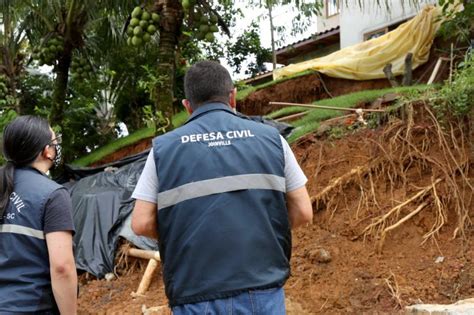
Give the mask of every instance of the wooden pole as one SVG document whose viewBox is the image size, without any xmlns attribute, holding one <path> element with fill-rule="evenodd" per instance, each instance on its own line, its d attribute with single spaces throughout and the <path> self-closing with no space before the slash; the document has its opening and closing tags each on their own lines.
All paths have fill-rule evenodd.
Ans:
<svg viewBox="0 0 474 315">
<path fill-rule="evenodd" d="M 275 120 L 279 122 L 289 120 L 296 118 L 298 118 L 307 114 L 310 111 L 306 111 L 298 113 L 297 113 L 279 118 Z"/>
<path fill-rule="evenodd" d="M 291 106 L 306 107 L 320 109 L 338 110 L 341 111 L 351 111 L 356 112 L 358 109 L 354 108 L 342 108 L 330 106 L 317 105 L 309 104 L 294 103 L 280 102 L 269 102 L 269 105 L 286 106 Z M 364 112 L 386 112 L 385 110 L 373 109 L 360 109 Z"/>
<path fill-rule="evenodd" d="M 145 259 L 154 259 L 158 261 L 160 261 L 160 255 L 158 251 L 144 250 L 134 248 L 130 248 L 127 253 L 128 256 Z"/>
<path fill-rule="evenodd" d="M 443 59 L 441 58 L 439 58 L 431 75 L 427 83 L 429 85 L 433 83 L 438 73 L 439 69 L 441 66 Z"/>
<path fill-rule="evenodd" d="M 450 59 L 450 63 L 449 80 L 450 85 L 452 83 L 453 67 L 453 63 L 454 57 L 453 55 L 454 45 L 455 44 L 451 43 Z"/>
<path fill-rule="evenodd" d="M 140 296 L 145 294 L 149 287 L 154 273 L 157 268 L 158 264 L 158 261 L 154 259 L 150 259 L 144 274 L 138 288 L 136 293 L 131 295 L 136 296 Z"/>
</svg>

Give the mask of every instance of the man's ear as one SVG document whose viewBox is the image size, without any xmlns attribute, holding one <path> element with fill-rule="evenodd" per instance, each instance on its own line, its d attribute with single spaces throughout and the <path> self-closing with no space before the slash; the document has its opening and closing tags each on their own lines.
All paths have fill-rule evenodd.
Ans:
<svg viewBox="0 0 474 315">
<path fill-rule="evenodd" d="M 192 109 L 190 101 L 186 99 L 184 99 L 182 100 L 182 104 L 186 109 L 186 110 L 189 114 L 190 116 L 193 112 L 193 109 Z"/>
<path fill-rule="evenodd" d="M 236 99 L 237 89 L 235 88 L 230 92 L 229 97 L 229 104 L 231 108 L 235 109 L 237 104 L 236 101 Z"/>
</svg>

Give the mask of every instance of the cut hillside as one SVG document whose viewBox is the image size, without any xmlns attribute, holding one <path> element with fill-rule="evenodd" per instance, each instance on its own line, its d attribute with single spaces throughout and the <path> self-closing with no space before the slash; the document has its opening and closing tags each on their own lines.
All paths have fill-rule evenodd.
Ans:
<svg viewBox="0 0 474 315">
<path fill-rule="evenodd" d="M 312 198 L 315 216 L 312 224 L 293 232 L 292 274 L 285 287 L 289 300 L 290 314 L 324 314 L 401 313 L 404 306 L 419 303 L 449 303 L 474 296 L 474 232 L 472 223 L 474 219 L 474 160 L 472 120 L 455 121 L 446 129 L 440 128 L 431 108 L 422 101 L 407 106 L 404 118 L 394 116 L 382 126 L 375 129 L 360 129 L 336 139 L 329 137 L 316 138 L 314 133 L 303 137 L 291 145 L 308 179 L 308 189 Z M 133 298 L 129 294 L 137 289 L 142 269 L 132 269 L 115 281 L 93 281 L 81 286 L 80 309 L 83 313 L 97 312 L 139 314 L 143 304 L 147 307 L 167 305 L 160 273 L 155 274 L 152 286 L 145 296 Z"/>
<path fill-rule="evenodd" d="M 357 81 L 330 77 L 326 75 L 311 71 L 306 71 L 291 77 L 269 82 L 255 87 L 248 87 L 242 90 L 238 95 L 238 102 L 237 109 L 241 112 L 247 115 L 267 115 L 272 112 L 280 108 L 268 104 L 273 101 L 300 103 L 311 103 L 320 100 L 361 91 L 387 88 L 391 86 L 388 80 L 384 79 Z M 443 55 L 436 48 L 447 45 L 439 40 L 437 40 L 431 49 L 429 60 L 424 64 L 413 71 L 413 82 L 417 84 L 427 83 L 431 74 L 439 57 Z M 449 77 L 449 67 L 444 63 L 437 74 L 435 82 L 441 82 Z M 402 79 L 398 77 L 399 83 Z"/>
<path fill-rule="evenodd" d="M 313 223 L 293 231 L 293 246 L 291 264 L 291 276 L 286 284 L 288 314 L 402 314 L 405 306 L 423 303 L 438 303 L 447 304 L 474 296 L 474 164 L 473 68 L 472 64 L 464 77 L 449 84 L 428 89 L 424 86 L 409 87 L 396 91 L 383 90 L 365 91 L 318 101 L 336 102 L 341 106 L 366 108 L 374 105 L 372 101 L 388 93 L 402 95 L 397 102 L 388 104 L 392 109 L 381 116 L 367 116 L 367 125 L 350 120 L 349 124 L 340 121 L 318 134 L 311 120 L 319 122 L 342 112 L 334 111 L 325 113 L 317 109 L 291 123 L 300 127 L 300 134 L 294 137 L 291 146 L 308 179 L 307 187 L 312 201 L 314 216 Z M 163 307 L 163 314 L 169 314 L 160 270 L 154 276 L 151 288 L 145 295 L 133 298 L 131 292 L 136 291 L 146 262 L 121 261 L 117 270 L 118 280 L 84 281 L 80 288 L 79 309 L 83 314 L 96 312 L 138 314 L 146 307 Z M 315 74 L 305 74 L 252 92 L 248 98 L 257 93 L 279 93 L 283 86 L 275 87 L 280 84 L 288 84 L 286 93 L 273 100 L 309 103 L 319 99 L 309 97 L 306 101 L 293 95 L 290 87 L 306 77 L 314 81 Z M 276 118 L 301 109 L 273 109 L 267 114 Z"/>
<path fill-rule="evenodd" d="M 267 104 L 271 101 L 299 103 L 312 103 L 335 97 L 362 91 L 386 89 L 391 87 L 389 81 L 385 79 L 358 81 L 334 78 L 309 70 L 292 76 L 262 84 L 258 86 L 247 86 L 238 88 L 237 103 L 237 108 L 242 114 L 263 116 L 268 115 L 280 109 L 281 107 Z M 102 147 L 95 150 L 89 154 L 72 162 L 76 166 L 86 166 L 99 165 L 115 161 L 130 155 L 138 153 L 151 146 L 151 140 L 155 132 L 150 128 L 144 128 L 133 133 L 127 137 L 118 139 Z M 423 65 L 413 71 L 413 83 L 422 84 L 427 82 L 434 68 L 438 58 L 445 55 L 438 48 L 447 47 L 445 43 L 437 39 L 431 49 L 429 60 Z M 435 82 L 441 82 L 449 77 L 449 66 L 443 62 L 436 76 Z M 185 121 L 187 116 L 186 112 L 180 112 L 172 118 L 173 126 L 178 127 Z M 349 107 L 357 105 L 352 103 L 339 103 L 339 107 Z M 307 132 L 297 133 L 298 137 Z M 399 82 L 402 78 L 397 78 Z M 293 136 L 292 141 L 296 138 Z"/>
</svg>

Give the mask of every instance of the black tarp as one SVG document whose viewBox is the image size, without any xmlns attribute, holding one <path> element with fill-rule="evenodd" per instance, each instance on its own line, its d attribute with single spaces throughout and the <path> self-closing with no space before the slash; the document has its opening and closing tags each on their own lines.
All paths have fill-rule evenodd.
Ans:
<svg viewBox="0 0 474 315">
<path fill-rule="evenodd" d="M 157 244 L 152 240 L 134 235 L 128 224 L 124 224 L 130 216 L 134 203 L 131 197 L 146 160 L 146 156 L 114 171 L 105 171 L 83 178 L 72 187 L 71 192 L 73 207 L 73 214 L 76 231 L 74 238 L 76 263 L 77 269 L 84 270 L 100 278 L 114 269 L 114 258 L 119 236 L 123 236 L 140 248 L 157 250 Z"/>
<path fill-rule="evenodd" d="M 120 236 L 128 240 L 141 249 L 159 250 L 156 242 L 150 239 L 135 235 L 130 227 L 130 220 L 134 202 L 131 196 L 144 166 L 149 150 L 137 154 L 121 160 L 96 167 L 78 167 L 66 165 L 60 181 L 70 189 L 73 206 L 73 214 L 76 231 L 74 238 L 76 263 L 77 269 L 83 270 L 101 278 L 107 273 L 113 272 L 116 247 Z M 290 125 L 266 119 L 260 116 L 244 116 L 246 118 L 276 127 L 282 136 L 287 137 L 294 127 Z"/>
</svg>

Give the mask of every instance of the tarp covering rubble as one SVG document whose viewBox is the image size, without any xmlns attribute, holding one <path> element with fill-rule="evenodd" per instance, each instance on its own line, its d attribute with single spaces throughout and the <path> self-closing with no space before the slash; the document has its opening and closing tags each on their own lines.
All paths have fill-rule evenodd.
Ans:
<svg viewBox="0 0 474 315">
<path fill-rule="evenodd" d="M 114 270 L 114 259 L 119 236 L 123 237 L 142 249 L 158 250 L 157 243 L 147 238 L 136 236 L 130 228 L 130 215 L 133 208 L 134 202 L 131 196 L 146 161 L 146 153 L 140 159 L 117 169 L 112 167 L 105 171 L 81 179 L 71 188 L 71 196 L 73 204 L 73 214 L 76 231 L 74 238 L 76 265 L 77 269 L 83 270 L 101 278 L 106 274 Z"/>
<path fill-rule="evenodd" d="M 392 63 L 392 73 L 396 76 L 404 73 L 404 61 L 407 54 L 412 52 L 412 68 L 414 69 L 423 64 L 429 59 L 430 49 L 440 24 L 441 7 L 427 6 L 416 16 L 392 31 L 381 36 L 343 49 L 326 56 L 291 65 L 275 70 L 273 74 L 275 80 L 311 69 L 325 74 L 332 77 L 356 80 L 367 80 L 385 78 L 383 69 L 387 64 Z"/>
<path fill-rule="evenodd" d="M 63 180 L 72 179 L 76 182 L 63 184 L 70 189 L 73 206 L 73 215 L 76 231 L 74 237 L 76 268 L 85 271 L 102 279 L 106 274 L 114 271 L 114 263 L 119 237 L 123 237 L 139 248 L 151 250 L 158 250 L 158 243 L 150 239 L 135 235 L 131 229 L 131 214 L 134 205 L 134 201 L 131 196 L 144 166 L 149 150 L 137 154 L 118 161 L 97 167 L 75 167 L 67 164 Z M 253 116 L 248 118 L 277 128 L 282 136 L 288 136 L 293 128 L 287 124 L 265 119 L 260 116 Z"/>
</svg>

